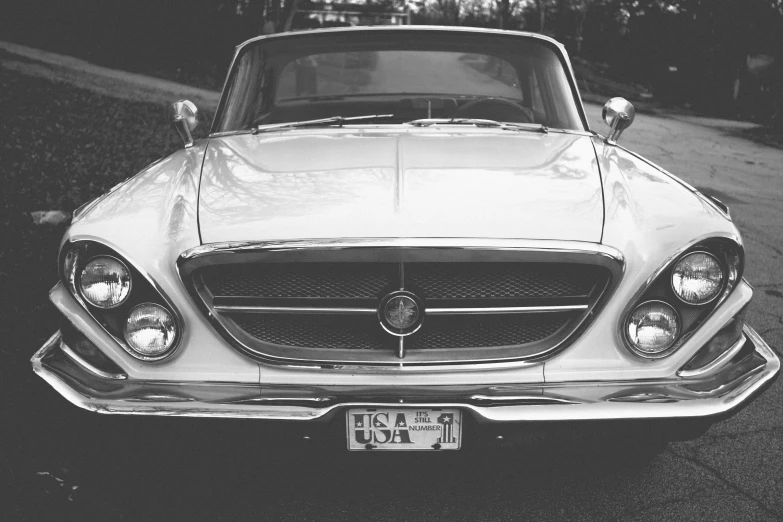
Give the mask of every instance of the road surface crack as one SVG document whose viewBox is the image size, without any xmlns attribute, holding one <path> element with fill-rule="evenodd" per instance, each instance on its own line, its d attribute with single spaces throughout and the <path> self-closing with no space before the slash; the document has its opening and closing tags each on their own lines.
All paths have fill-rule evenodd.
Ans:
<svg viewBox="0 0 783 522">
<path fill-rule="evenodd" d="M 676 457 L 688 462 L 710 473 L 712 477 L 719 481 L 727 487 L 758 506 L 764 513 L 776 519 L 782 519 L 783 515 L 765 505 L 762 500 L 749 493 L 727 479 L 720 470 L 702 461 L 695 457 L 680 453 L 670 447 L 666 450 Z"/>
<path fill-rule="evenodd" d="M 698 448 L 712 445 L 728 439 L 729 440 L 736 440 L 745 436 L 766 433 L 783 432 L 783 426 L 776 426 L 772 427 L 768 427 L 731 433 L 726 433 L 713 435 L 709 434 L 704 435 L 699 439 L 700 443 L 693 445 Z"/>
<path fill-rule="evenodd" d="M 709 492 L 712 489 L 708 487 L 703 487 L 694 491 L 687 495 L 675 497 L 664 501 L 649 504 L 641 508 L 630 507 L 620 512 L 619 516 L 613 520 L 627 520 L 631 514 L 637 517 L 643 514 L 648 513 L 654 510 L 676 505 L 683 502 L 692 501 L 696 500 L 705 493 Z"/>
<path fill-rule="evenodd" d="M 745 230 L 743 234 L 745 238 L 746 238 L 756 242 L 772 250 L 779 256 L 783 257 L 783 250 L 772 244 L 760 238 L 750 234 Z"/>
</svg>

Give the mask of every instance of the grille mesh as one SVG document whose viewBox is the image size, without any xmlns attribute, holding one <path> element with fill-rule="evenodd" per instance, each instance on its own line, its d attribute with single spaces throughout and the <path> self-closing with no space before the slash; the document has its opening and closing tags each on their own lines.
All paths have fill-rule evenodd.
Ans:
<svg viewBox="0 0 783 522">
<path fill-rule="evenodd" d="M 376 317 L 296 315 L 285 315 L 239 314 L 232 317 L 238 326 L 250 335 L 263 342 L 287 346 L 311 348 L 389 350 L 393 350 L 396 345 L 396 340 L 384 332 Z"/>
<path fill-rule="evenodd" d="M 212 267 L 203 271 L 203 281 L 215 296 L 285 298 L 341 298 L 374 299 L 379 297 L 398 281 L 398 265 L 390 263 L 302 263 L 300 264 L 272 264 L 241 266 L 227 265 Z"/>
<path fill-rule="evenodd" d="M 447 349 L 508 346 L 526 344 L 542 340 L 554 334 L 567 323 L 572 314 L 564 313 L 549 313 L 545 314 L 494 315 L 474 316 L 443 316 L 426 318 L 419 331 L 405 339 L 406 350 L 429 349 Z"/>
<path fill-rule="evenodd" d="M 483 263 L 479 264 L 439 263 L 418 263 L 405 265 L 405 285 L 421 290 L 426 298 L 458 299 L 465 298 L 524 298 L 582 296 L 587 295 L 595 281 L 595 274 L 591 266 L 555 265 L 542 265 L 515 263 Z"/>
<path fill-rule="evenodd" d="M 397 340 L 383 331 L 375 317 L 298 315 L 236 314 L 232 318 L 245 332 L 263 342 L 280 345 L 310 348 L 383 350 L 394 350 Z M 537 314 L 427 317 L 419 331 L 405 339 L 406 350 L 447 349 L 507 346 L 526 344 L 542 340 L 555 333 L 568 322 L 572 314 L 564 313 Z"/>
<path fill-rule="evenodd" d="M 596 267 L 581 265 L 513 263 L 405 263 L 405 287 L 417 290 L 422 299 L 549 298 L 587 296 L 599 276 Z M 300 263 L 302 264 L 228 265 L 206 268 L 202 273 L 205 284 L 215 296 L 274 298 L 341 298 L 372 299 L 379 298 L 392 289 L 399 288 L 399 267 L 393 263 Z"/>
</svg>

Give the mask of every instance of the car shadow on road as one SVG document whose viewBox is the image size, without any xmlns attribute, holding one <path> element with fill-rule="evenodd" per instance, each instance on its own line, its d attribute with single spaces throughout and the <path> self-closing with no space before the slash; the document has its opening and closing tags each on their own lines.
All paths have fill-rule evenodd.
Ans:
<svg viewBox="0 0 783 522">
<path fill-rule="evenodd" d="M 592 442 L 534 440 L 516 444 L 480 444 L 455 452 L 347 452 L 343 434 L 332 431 L 326 437 L 307 440 L 288 430 L 270 430 L 268 424 L 246 420 L 231 420 L 105 416 L 76 410 L 62 403 L 68 409 L 42 421 L 49 433 L 33 435 L 37 448 L 32 469 L 23 470 L 19 484 L 19 505 L 35 519 L 207 519 L 328 519 L 347 512 L 371 517 L 372 508 L 389 509 L 424 516 L 435 506 L 450 506 L 461 519 L 483 502 L 519 502 L 523 493 L 527 505 L 545 505 L 565 491 L 626 487 L 651 465 L 650 456 L 636 455 Z"/>
</svg>

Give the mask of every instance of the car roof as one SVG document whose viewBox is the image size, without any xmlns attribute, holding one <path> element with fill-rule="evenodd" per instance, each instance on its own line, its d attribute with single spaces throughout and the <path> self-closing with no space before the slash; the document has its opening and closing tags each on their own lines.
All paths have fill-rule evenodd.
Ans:
<svg viewBox="0 0 783 522">
<path fill-rule="evenodd" d="M 249 44 L 261 40 L 283 38 L 306 34 L 338 33 L 371 31 L 376 32 L 411 32 L 422 31 L 457 32 L 503 35 L 531 38 L 545 41 L 556 46 L 565 54 L 563 45 L 551 37 L 537 33 L 496 29 L 469 27 L 447 26 L 417 25 L 398 25 L 394 26 L 357 26 L 314 29 L 305 29 L 258 36 L 245 41 L 236 47 L 237 51 Z"/>
</svg>

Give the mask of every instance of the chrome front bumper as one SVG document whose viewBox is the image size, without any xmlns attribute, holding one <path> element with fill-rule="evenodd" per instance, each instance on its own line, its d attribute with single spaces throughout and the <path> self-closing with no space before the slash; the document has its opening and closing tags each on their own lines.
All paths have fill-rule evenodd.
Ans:
<svg viewBox="0 0 783 522">
<path fill-rule="evenodd" d="M 53 335 L 31 359 L 34 370 L 68 400 L 79 407 L 102 413 L 180 416 L 249 418 L 276 420 L 328 420 L 346 407 L 363 406 L 401 405 L 462 408 L 481 422 L 608 420 L 635 419 L 718 419 L 737 412 L 774 381 L 780 369 L 780 360 L 753 328 L 745 326 L 743 330 L 750 349 L 707 376 L 670 378 L 666 380 L 550 383 L 533 385 L 384 387 L 267 385 L 259 384 L 135 381 L 97 372 L 61 343 L 60 331 Z"/>
</svg>

